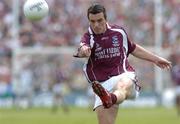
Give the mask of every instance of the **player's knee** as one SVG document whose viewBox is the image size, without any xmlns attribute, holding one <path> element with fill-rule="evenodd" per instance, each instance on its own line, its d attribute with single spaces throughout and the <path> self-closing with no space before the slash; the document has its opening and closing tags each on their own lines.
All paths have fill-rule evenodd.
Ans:
<svg viewBox="0 0 180 124">
<path fill-rule="evenodd" d="M 128 90 L 133 84 L 132 80 L 128 78 L 123 78 L 120 80 L 119 81 L 117 84 L 117 87 L 121 89 Z"/>
<path fill-rule="evenodd" d="M 131 98 L 131 99 L 135 97 L 136 95 L 136 94 L 133 81 L 131 79 L 127 78 L 123 78 L 118 82 L 117 86 L 117 90 L 118 89 L 124 92 L 125 98 L 127 99 Z"/>
</svg>

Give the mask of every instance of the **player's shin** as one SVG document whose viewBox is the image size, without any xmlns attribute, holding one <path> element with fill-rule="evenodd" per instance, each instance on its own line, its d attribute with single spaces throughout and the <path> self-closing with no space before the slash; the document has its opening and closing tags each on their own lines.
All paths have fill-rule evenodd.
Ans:
<svg viewBox="0 0 180 124">
<path fill-rule="evenodd" d="M 126 98 L 126 92 L 123 90 L 116 90 L 116 92 L 115 90 L 113 94 L 116 96 L 116 100 L 117 98 L 116 103 L 117 104 L 119 104 L 123 102 Z"/>
</svg>

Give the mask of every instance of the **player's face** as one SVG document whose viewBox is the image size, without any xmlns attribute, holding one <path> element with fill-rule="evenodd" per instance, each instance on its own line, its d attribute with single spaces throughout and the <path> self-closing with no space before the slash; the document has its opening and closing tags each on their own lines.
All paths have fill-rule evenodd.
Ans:
<svg viewBox="0 0 180 124">
<path fill-rule="evenodd" d="M 102 11 L 101 13 L 93 14 L 90 13 L 89 15 L 89 19 L 90 25 L 92 29 L 95 34 L 101 34 L 105 32 L 106 30 L 106 20 Z"/>
</svg>

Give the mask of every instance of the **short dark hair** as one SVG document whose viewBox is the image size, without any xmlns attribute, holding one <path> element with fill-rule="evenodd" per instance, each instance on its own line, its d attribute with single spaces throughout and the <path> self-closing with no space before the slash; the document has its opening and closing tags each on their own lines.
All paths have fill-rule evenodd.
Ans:
<svg viewBox="0 0 180 124">
<path fill-rule="evenodd" d="M 89 20 L 89 16 L 90 12 L 92 14 L 97 14 L 103 12 L 105 20 L 107 18 L 106 11 L 105 7 L 102 5 L 98 3 L 96 3 L 92 4 L 88 9 L 87 14 L 87 16 Z"/>
</svg>

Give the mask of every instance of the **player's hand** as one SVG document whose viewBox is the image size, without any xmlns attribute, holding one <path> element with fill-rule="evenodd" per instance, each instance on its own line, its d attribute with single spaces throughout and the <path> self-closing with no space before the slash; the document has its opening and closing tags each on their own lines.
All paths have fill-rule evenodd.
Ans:
<svg viewBox="0 0 180 124">
<path fill-rule="evenodd" d="M 172 67 L 171 62 L 163 58 L 159 57 L 159 58 L 155 63 L 157 66 L 163 69 L 168 69 L 168 70 Z"/>
<path fill-rule="evenodd" d="M 84 57 L 89 57 L 91 54 L 91 48 L 89 46 L 83 45 L 79 50 L 79 55 L 80 55 Z"/>
</svg>

